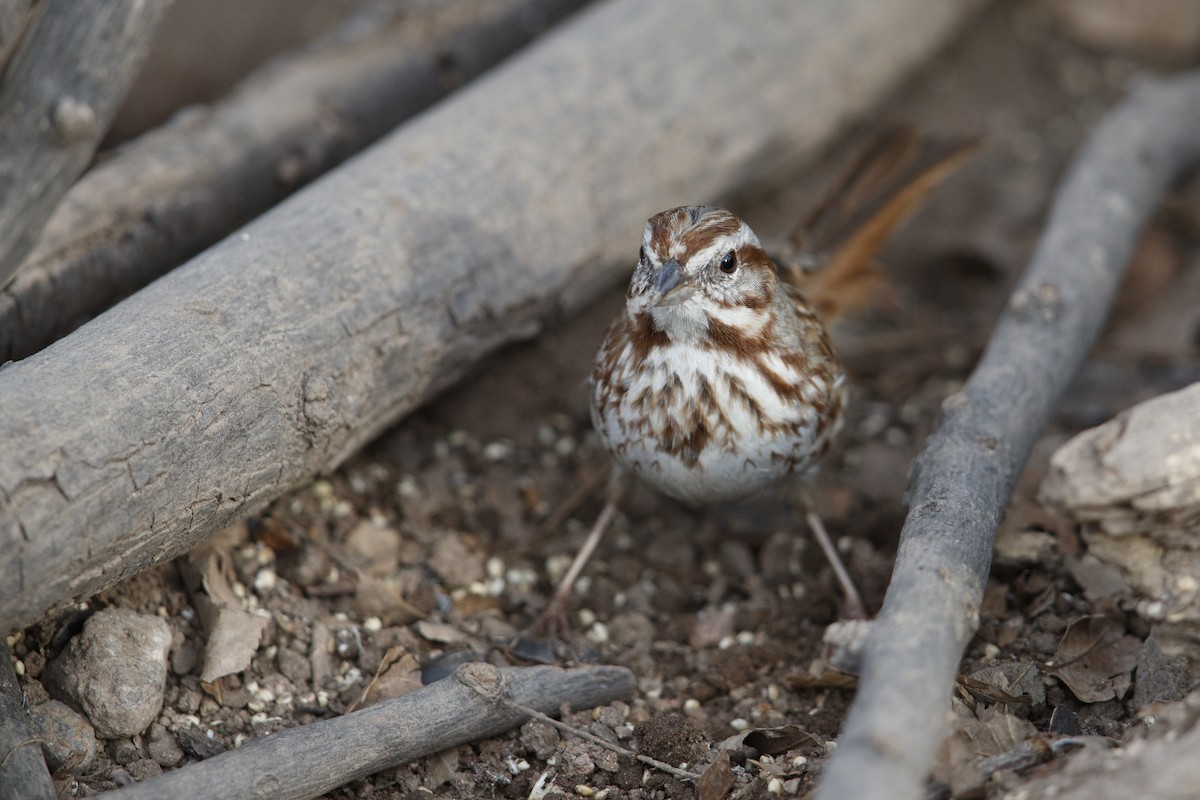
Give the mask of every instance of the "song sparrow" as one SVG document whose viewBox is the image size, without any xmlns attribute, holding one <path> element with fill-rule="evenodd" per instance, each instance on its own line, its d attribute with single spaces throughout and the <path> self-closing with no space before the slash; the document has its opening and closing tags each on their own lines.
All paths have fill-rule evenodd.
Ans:
<svg viewBox="0 0 1200 800">
<path fill-rule="evenodd" d="M 748 225 L 726 209 L 703 206 L 679 207 L 657 214 L 647 221 L 636 266 L 627 292 L 625 311 L 612 323 L 593 363 L 591 408 L 595 428 L 620 469 L 665 494 L 689 504 L 743 499 L 792 474 L 809 469 L 826 453 L 843 422 L 846 403 L 845 375 L 827 334 L 826 321 L 857 301 L 874 277 L 873 255 L 889 234 L 927 192 L 974 150 L 974 143 L 922 144 L 905 128 L 879 138 L 793 237 L 794 254 L 779 269 Z M 807 517 L 844 590 L 847 615 L 862 615 L 862 604 L 822 525 L 810 508 Z M 562 607 L 568 590 L 615 511 L 616 499 L 611 497 L 551 605 Z M 825 266 L 806 280 L 803 267 Z"/>
</svg>

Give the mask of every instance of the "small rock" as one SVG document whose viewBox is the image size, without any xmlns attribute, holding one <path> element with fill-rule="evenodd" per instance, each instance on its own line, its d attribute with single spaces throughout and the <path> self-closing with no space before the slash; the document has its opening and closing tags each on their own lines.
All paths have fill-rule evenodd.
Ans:
<svg viewBox="0 0 1200 800">
<path fill-rule="evenodd" d="M 106 749 L 113 761 L 125 767 L 143 757 L 136 742 L 128 738 L 110 739 L 106 742 Z"/>
<path fill-rule="evenodd" d="M 1136 668 L 1133 701 L 1134 708 L 1140 708 L 1154 702 L 1168 702 L 1180 700 L 1187 694 L 1191 686 L 1187 657 L 1181 654 L 1171 657 L 1164 653 L 1154 633 L 1147 639 L 1139 656 Z"/>
<path fill-rule="evenodd" d="M 156 761 L 149 759 L 141 759 L 126 765 L 128 772 L 135 782 L 141 782 L 149 778 L 162 774 L 162 768 Z"/>
<path fill-rule="evenodd" d="M 538 759 L 546 759 L 554 754 L 559 742 L 559 734 L 554 727 L 546 723 L 534 720 L 526 723 L 521 727 L 519 739 L 521 744 Z"/>
<path fill-rule="evenodd" d="M 279 575 L 290 582 L 302 588 L 309 588 L 323 582 L 329 573 L 332 562 L 328 554 L 317 547 L 305 544 L 281 555 L 277 565 Z"/>
<path fill-rule="evenodd" d="M 98 611 L 85 624 L 82 632 L 71 640 L 63 652 L 46 667 L 44 681 L 51 695 L 86 713 L 100 738 L 116 738 L 132 736 L 141 732 L 157 717 L 162 706 L 171 636 L 170 628 L 163 619 L 117 608 Z"/>
<path fill-rule="evenodd" d="M 309 658 L 305 655 L 286 647 L 280 649 L 277 654 L 277 662 L 279 670 L 290 680 L 297 685 L 307 685 L 311 678 L 311 666 Z"/>
<path fill-rule="evenodd" d="M 170 659 L 171 669 L 176 676 L 183 676 L 191 673 L 196 667 L 199 661 L 199 654 L 194 642 L 190 639 L 184 638 L 177 647 L 173 648 Z"/>
<path fill-rule="evenodd" d="M 362 564 L 365 573 L 375 576 L 385 575 L 394 572 L 398 565 L 401 542 L 401 537 L 398 532 L 381 521 L 371 520 L 363 520 L 347 536 L 346 545 L 356 562 Z"/>
<path fill-rule="evenodd" d="M 435 540 L 429 560 L 429 566 L 450 589 L 464 587 L 476 581 L 481 581 L 485 576 L 483 558 L 480 554 L 472 552 L 468 549 L 461 534 L 455 531 L 443 531 Z"/>
<path fill-rule="evenodd" d="M 225 752 L 224 746 L 213 738 L 209 738 L 204 730 L 197 728 L 184 728 L 178 732 L 178 743 L 184 751 L 200 759 L 207 759 Z"/>
<path fill-rule="evenodd" d="M 566 741 L 558 755 L 558 761 L 569 775 L 576 779 L 584 778 L 591 775 L 597 768 L 585 741 L 573 738 Z"/>
<path fill-rule="evenodd" d="M 147 751 L 151 759 L 163 768 L 169 768 L 178 764 L 183 759 L 184 754 L 175 737 L 171 734 L 160 724 L 152 725 L 148 736 Z"/>
<path fill-rule="evenodd" d="M 67 772 L 78 775 L 89 769 L 97 752 L 97 743 L 94 730 L 85 718 L 61 702 L 52 699 L 29 709 L 32 726 L 31 734 L 40 740 L 46 763 L 52 773 L 57 773 L 62 766 L 67 765 Z"/>
<path fill-rule="evenodd" d="M 175 705 L 180 712 L 187 714 L 195 714 L 199 707 L 203 698 L 202 694 L 197 690 L 189 688 L 185 688 L 180 693 Z"/>
<path fill-rule="evenodd" d="M 654 641 L 655 635 L 654 625 L 646 615 L 636 612 L 624 612 L 613 617 L 607 624 L 610 641 L 621 650 L 637 646 L 648 647 Z"/>
</svg>

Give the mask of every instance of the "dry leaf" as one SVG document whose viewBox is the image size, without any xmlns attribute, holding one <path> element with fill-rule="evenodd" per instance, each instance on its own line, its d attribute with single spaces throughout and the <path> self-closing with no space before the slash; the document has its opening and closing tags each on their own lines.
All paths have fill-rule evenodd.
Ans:
<svg viewBox="0 0 1200 800">
<path fill-rule="evenodd" d="M 421 620 L 414 625 L 414 629 L 420 636 L 428 641 L 443 644 L 455 644 L 467 641 L 468 637 L 462 632 L 453 626 L 445 623 L 439 623 L 426 620 Z"/>
<path fill-rule="evenodd" d="M 1048 672 L 1063 681 L 1078 699 L 1087 703 L 1101 702 L 1112 699 L 1120 700 L 1131 686 L 1131 674 L 1137 663 L 1143 644 L 1136 638 L 1125 634 L 1123 626 L 1102 615 L 1092 615 L 1077 619 L 1068 626 L 1058 646 L 1053 667 Z"/>
<path fill-rule="evenodd" d="M 355 613 L 360 620 L 372 616 L 380 619 L 385 626 L 407 625 L 426 616 L 421 611 L 405 600 L 399 588 L 388 579 L 361 574 L 356 584 L 354 604 Z"/>
<path fill-rule="evenodd" d="M 459 747 L 453 747 L 430 756 L 425 762 L 425 774 L 423 783 L 426 789 L 434 789 L 450 781 L 458 769 L 460 760 Z"/>
<path fill-rule="evenodd" d="M 960 692 L 965 692 L 976 700 L 982 700 L 992 704 L 1023 705 L 1041 706 L 1045 701 L 1045 691 L 1041 674 L 1031 661 L 1005 662 L 982 668 L 968 676 L 960 676 L 956 682 Z"/>
<path fill-rule="evenodd" d="M 269 620 L 265 617 L 230 608 L 220 608 L 216 614 L 215 623 L 208 634 L 204 652 L 204 660 L 200 680 L 205 683 L 210 683 L 221 677 L 242 671 L 249 667 Z"/>
<path fill-rule="evenodd" d="M 374 677 L 358 699 L 347 709 L 347 713 L 392 698 L 404 695 L 422 687 L 421 668 L 416 658 L 404 646 L 396 645 L 386 652 Z"/>
<path fill-rule="evenodd" d="M 1037 737 L 1036 728 L 1028 721 L 1003 712 L 996 706 L 984 712 L 978 719 L 970 718 L 958 721 L 954 730 L 943 744 L 933 769 L 935 778 L 949 785 L 954 798 L 981 797 L 988 777 L 997 767 L 992 765 L 999 756 L 1002 761 L 1016 748 L 1020 753 L 1031 748 L 1021 746 Z"/>
<path fill-rule="evenodd" d="M 697 782 L 696 787 L 697 800 L 722 800 L 727 797 L 735 782 L 735 778 L 731 765 L 730 757 L 727 750 L 720 750 L 712 764 L 706 769 Z"/>
<path fill-rule="evenodd" d="M 206 635 L 201 681 L 210 684 L 220 678 L 247 669 L 257 649 L 270 618 L 245 611 L 241 599 L 233 589 L 231 581 L 232 569 L 229 563 L 229 542 L 215 538 L 206 545 L 196 549 L 179 562 L 180 571 Z"/>
<path fill-rule="evenodd" d="M 717 747 L 722 750 L 737 750 L 743 747 L 753 748 L 761 755 L 779 755 L 785 753 L 803 743 L 821 743 L 815 736 L 796 725 L 786 725 L 770 728 L 754 728 L 734 735 L 720 742 Z"/>
</svg>

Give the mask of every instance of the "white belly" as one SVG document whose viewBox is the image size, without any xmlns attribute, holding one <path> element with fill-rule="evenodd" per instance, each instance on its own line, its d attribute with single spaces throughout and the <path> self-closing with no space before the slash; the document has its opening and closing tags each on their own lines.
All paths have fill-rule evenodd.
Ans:
<svg viewBox="0 0 1200 800">
<path fill-rule="evenodd" d="M 746 498 L 791 473 L 807 469 L 823 453 L 836 430 L 840 414 L 819 413 L 843 402 L 843 381 L 840 374 L 832 384 L 816 381 L 779 359 L 761 355 L 758 366 L 725 351 L 701 350 L 686 344 L 671 344 L 652 350 L 640 369 L 619 371 L 608 384 L 593 386 L 593 417 L 596 428 L 619 463 L 661 492 L 692 504 Z M 788 392 L 778 391 L 786 383 Z"/>
</svg>

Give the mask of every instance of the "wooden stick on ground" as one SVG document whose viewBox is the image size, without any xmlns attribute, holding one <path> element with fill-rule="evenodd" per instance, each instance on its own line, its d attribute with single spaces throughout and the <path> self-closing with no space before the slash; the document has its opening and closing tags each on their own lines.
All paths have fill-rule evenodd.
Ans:
<svg viewBox="0 0 1200 800">
<path fill-rule="evenodd" d="M 902 532 L 893 577 L 880 616 L 872 625 L 863 652 L 860 687 L 835 753 L 824 770 L 817 798 L 828 800 L 920 797 L 944 728 L 945 711 L 961 655 L 977 624 L 979 607 L 990 564 L 994 534 L 1014 484 L 1034 442 L 1099 331 L 1139 231 L 1166 188 L 1200 158 L 1200 72 L 1142 87 L 1110 114 L 1090 137 L 1056 195 L 1047 226 L 1023 280 L 1009 303 L 979 363 L 963 390 L 944 401 L 942 421 L 915 464 L 909 487 L 910 511 Z"/>
<path fill-rule="evenodd" d="M 399 7 L 385 15 L 377 5 L 357 14 L 338 30 L 296 55 L 273 61 L 243 81 L 228 97 L 206 109 L 197 109 L 119 149 L 112 157 L 92 169 L 67 193 L 11 284 L 0 289 L 0 362 L 26 358 L 112 304 L 203 250 L 443 97 L 456 83 L 474 76 L 503 59 L 538 32 L 526 22 L 532 18 L 546 25 L 577 9 L 585 0 L 499 0 L 487 6 L 489 17 L 463 24 L 461 10 L 433 5 L 419 15 L 419 25 Z"/>
<path fill-rule="evenodd" d="M 13 668 L 9 646 L 0 638 L 0 800 L 56 800 L 57 794 L 43 757 L 41 746 L 31 735 L 24 696 Z"/>
<path fill-rule="evenodd" d="M 4 286 L 33 246 L 40 231 L 65 192 L 86 167 L 149 50 L 157 27 L 171 5 L 169 1 L 115 0 L 82 4 L 72 0 L 44 0 L 46 7 L 19 45 L 0 85 L 0 183 L 0 286 Z"/>
<path fill-rule="evenodd" d="M 637 685 L 632 672 L 620 666 L 598 666 L 566 670 L 555 667 L 498 668 L 481 662 L 461 666 L 453 676 L 416 691 L 349 714 L 272 734 L 203 762 L 157 776 L 139 784 L 99 795 L 112 800 L 133 800 L 169 797 L 229 798 L 268 797 L 279 800 L 317 797 L 345 783 L 452 747 L 497 735 L 525 723 L 529 716 L 506 701 L 555 715 L 565 703 L 576 711 L 631 697 Z"/>
<path fill-rule="evenodd" d="M 232 236 L 48 348 L 0 370 L 0 631 L 17 628 L 71 596 L 85 596 L 190 549 L 223 527 L 256 512 L 284 492 L 332 468 L 504 343 L 536 335 L 546 319 L 576 309 L 630 270 L 645 218 L 660 209 L 720 196 L 798 166 L 850 116 L 872 105 L 904 72 L 937 47 L 977 4 L 960 0 L 758 0 L 736 5 L 720 0 L 609 0 L 584 11 L 482 80 L 475 82 Z"/>
</svg>

